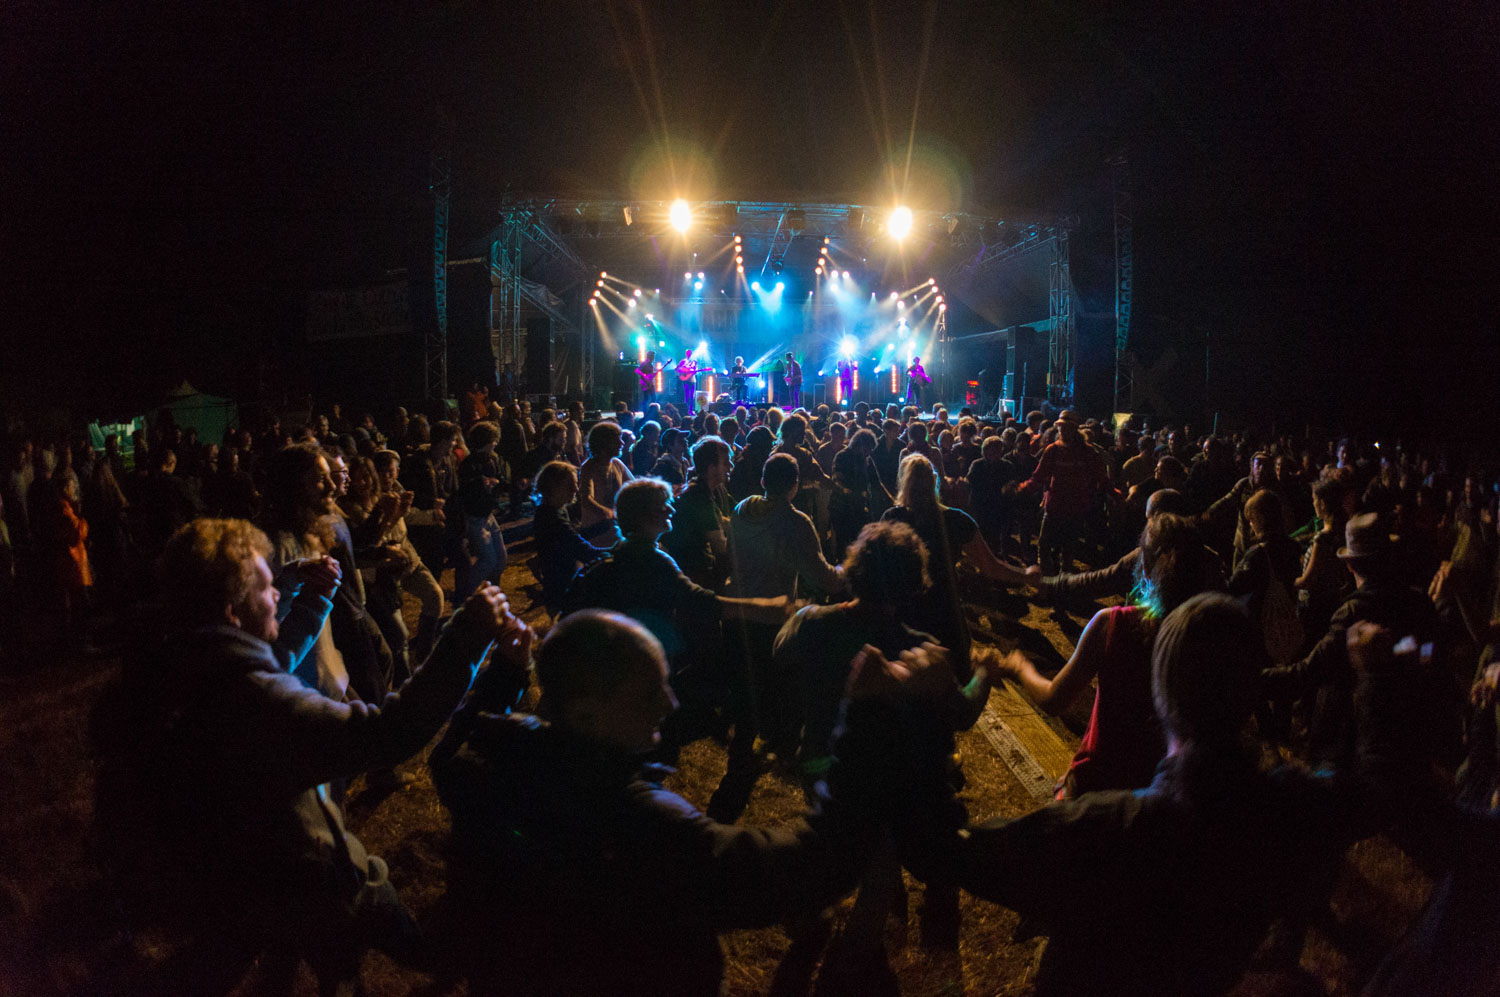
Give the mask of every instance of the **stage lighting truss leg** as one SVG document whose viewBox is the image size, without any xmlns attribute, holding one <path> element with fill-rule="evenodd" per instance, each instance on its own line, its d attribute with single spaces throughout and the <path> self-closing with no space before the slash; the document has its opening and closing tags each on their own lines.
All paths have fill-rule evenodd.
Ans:
<svg viewBox="0 0 1500 997">
<path fill-rule="evenodd" d="M 1075 337 L 1076 329 L 1072 298 L 1072 286 L 1069 261 L 1068 230 L 1065 226 L 1059 226 L 1054 233 L 1049 264 L 1049 347 L 1047 385 L 1049 398 L 1054 404 L 1065 407 L 1073 405 L 1075 369 Z"/>
<path fill-rule="evenodd" d="M 1109 161 L 1114 173 L 1115 273 L 1116 278 L 1114 412 L 1126 411 L 1121 405 L 1134 409 L 1132 370 L 1126 356 L 1130 332 L 1133 290 L 1133 206 L 1128 161 L 1122 152 Z"/>
<path fill-rule="evenodd" d="M 443 108 L 439 107 L 430 164 L 430 190 L 434 202 L 433 265 L 434 314 L 431 323 L 425 323 L 424 356 L 424 397 L 428 399 L 447 399 L 447 374 L 448 311 L 447 306 L 447 257 L 451 188 L 451 166 L 449 156 L 451 121 Z"/>
</svg>

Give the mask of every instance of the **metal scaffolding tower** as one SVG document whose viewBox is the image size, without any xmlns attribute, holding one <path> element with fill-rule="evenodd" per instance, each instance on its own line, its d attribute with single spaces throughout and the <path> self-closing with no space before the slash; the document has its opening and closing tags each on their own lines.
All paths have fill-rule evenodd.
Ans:
<svg viewBox="0 0 1500 997">
<path fill-rule="evenodd" d="M 1047 387 L 1049 400 L 1060 406 L 1072 406 L 1074 397 L 1076 324 L 1072 301 L 1072 285 L 1069 260 L 1069 233 L 1066 226 L 1055 228 L 1049 263 L 1049 316 L 1050 320 Z"/>
<path fill-rule="evenodd" d="M 430 191 L 434 203 L 432 273 L 435 314 L 431 323 L 425 324 L 424 343 L 424 397 L 428 399 L 445 399 L 447 395 L 448 288 L 447 268 L 451 181 L 450 147 L 451 141 L 451 117 L 439 106 L 430 163 Z"/>
<path fill-rule="evenodd" d="M 1131 318 L 1133 283 L 1133 203 L 1128 160 L 1122 152 L 1108 162 L 1113 168 L 1116 298 L 1114 405 L 1113 411 L 1120 412 L 1122 402 L 1133 407 L 1133 384 L 1131 372 L 1125 358 L 1128 346 Z"/>
<path fill-rule="evenodd" d="M 580 347 L 580 390 L 587 391 L 592 388 L 594 357 L 593 329 L 583 316 L 584 295 L 576 295 L 574 314 L 569 311 L 565 300 L 546 285 L 523 277 L 522 269 L 559 263 L 569 274 L 564 294 L 585 283 L 593 272 L 549 223 L 546 215 L 557 207 L 551 199 L 508 204 L 501 209 L 502 224 L 490 250 L 491 277 L 495 290 L 492 299 L 491 343 L 497 366 L 497 378 L 503 389 L 512 390 L 520 383 L 524 369 L 526 346 L 521 301 L 553 320 L 555 345 L 566 351 L 575 340 Z M 558 385 L 524 385 L 530 393 L 553 393 Z M 565 356 L 554 355 L 553 372 L 564 366 Z"/>
</svg>

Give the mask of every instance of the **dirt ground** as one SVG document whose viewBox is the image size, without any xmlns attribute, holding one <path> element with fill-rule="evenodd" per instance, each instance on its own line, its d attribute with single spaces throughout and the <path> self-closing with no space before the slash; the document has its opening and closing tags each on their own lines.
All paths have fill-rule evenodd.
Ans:
<svg viewBox="0 0 1500 997">
<path fill-rule="evenodd" d="M 49 660 L 46 653 L 23 655 L 0 674 L 0 967 L 0 997 L 58 994 L 124 994 L 161 992 L 153 974 L 184 942 L 168 930 L 125 930 L 116 903 L 89 858 L 94 766 L 85 734 L 91 709 L 119 667 L 108 659 Z M 1400 851 L 1381 838 L 1354 847 L 1326 919 L 1311 930 L 1300 963 L 1311 992 L 1353 995 L 1425 901 L 1431 886 Z M 922 948 L 916 912 L 922 887 L 909 879 L 908 915 L 887 924 L 886 949 L 905 995 L 1026 994 L 1044 940 L 1013 941 L 1016 914 L 964 895 L 958 953 Z M 349 825 L 374 853 L 386 857 L 397 889 L 420 919 L 432 911 L 446 888 L 442 855 L 448 824 L 421 758 L 402 766 L 416 781 L 395 794 L 375 798 L 357 781 L 350 793 Z M 974 579 L 976 594 L 969 608 L 977 637 L 1004 649 L 1019 646 L 1041 659 L 1060 664 L 1087 618 L 1027 602 Z M 959 738 L 967 783 L 963 796 L 973 819 L 1022 815 L 1039 804 L 977 730 Z M 739 995 L 765 994 L 789 939 L 781 929 L 732 932 L 722 938 L 726 957 L 725 993 Z M 371 953 L 362 967 L 363 982 L 369 994 L 467 994 L 467 985 L 438 986 L 431 977 Z M 706 740 L 685 749 L 671 787 L 702 808 L 726 766 L 722 748 Z M 773 772 L 761 778 L 742 821 L 772 825 L 793 821 L 803 808 L 800 790 Z M 536 590 L 525 543 L 518 545 L 502 582 L 513 603 L 539 629 L 550 621 L 532 602 Z M 1291 993 L 1298 981 L 1284 975 L 1248 977 L 1239 990 L 1247 994 Z M 1076 715 L 1050 725 L 1072 747 L 1086 715 Z M 233 992 L 256 995 L 267 990 L 258 967 L 252 967 Z M 316 994 L 316 981 L 304 966 L 295 983 L 296 994 Z M 996 691 L 991 708 L 1016 710 L 1017 696 Z"/>
</svg>

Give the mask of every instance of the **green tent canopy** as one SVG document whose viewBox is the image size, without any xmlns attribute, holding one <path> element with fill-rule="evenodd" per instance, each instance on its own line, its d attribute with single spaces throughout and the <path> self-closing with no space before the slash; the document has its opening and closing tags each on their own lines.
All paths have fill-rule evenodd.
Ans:
<svg viewBox="0 0 1500 997">
<path fill-rule="evenodd" d="M 185 430 L 190 428 L 196 430 L 198 440 L 204 444 L 221 442 L 226 428 L 237 423 L 237 404 L 232 400 L 206 394 L 192 387 L 189 382 L 184 381 L 169 393 L 164 407 L 169 409 L 177 426 Z"/>
</svg>

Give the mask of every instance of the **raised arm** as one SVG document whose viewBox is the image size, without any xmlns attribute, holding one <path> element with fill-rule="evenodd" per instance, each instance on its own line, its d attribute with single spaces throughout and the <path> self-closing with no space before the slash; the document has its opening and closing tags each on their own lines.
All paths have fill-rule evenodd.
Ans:
<svg viewBox="0 0 1500 997">
<path fill-rule="evenodd" d="M 1022 568 L 997 558 L 981 534 L 976 532 L 964 548 L 965 555 L 985 576 L 1012 586 L 1023 586 L 1037 587 L 1042 579 L 1042 572 L 1039 566 Z"/>
<path fill-rule="evenodd" d="M 1038 706 L 1052 713 L 1058 713 L 1075 699 L 1098 673 L 1102 663 L 1107 634 L 1109 610 L 1098 612 L 1085 628 L 1070 659 L 1054 677 L 1049 679 L 1041 675 L 1029 658 L 1019 652 L 1013 652 L 999 662 L 998 669 L 1017 683 Z"/>
</svg>

